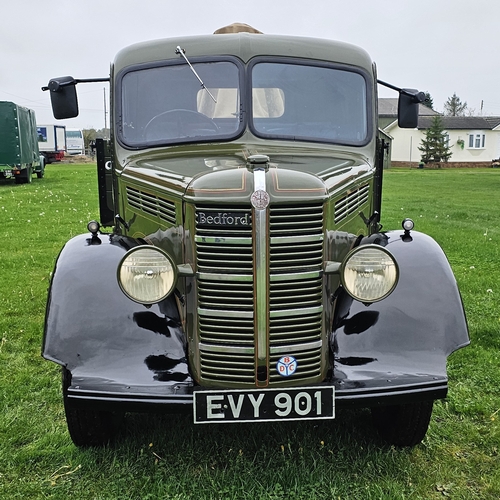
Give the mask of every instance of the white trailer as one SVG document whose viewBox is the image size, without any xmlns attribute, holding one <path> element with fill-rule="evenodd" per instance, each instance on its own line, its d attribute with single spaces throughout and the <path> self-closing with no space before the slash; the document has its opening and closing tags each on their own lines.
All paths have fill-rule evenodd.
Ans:
<svg viewBox="0 0 500 500">
<path fill-rule="evenodd" d="M 81 129 L 73 128 L 66 128 L 66 139 L 67 153 L 71 155 L 85 155 L 85 149 L 83 132 Z"/>
<path fill-rule="evenodd" d="M 46 162 L 49 163 L 62 160 L 67 150 L 66 143 L 66 127 L 61 125 L 56 125 L 52 124 L 48 125 L 37 125 L 38 142 L 40 153 L 46 158 Z"/>
</svg>

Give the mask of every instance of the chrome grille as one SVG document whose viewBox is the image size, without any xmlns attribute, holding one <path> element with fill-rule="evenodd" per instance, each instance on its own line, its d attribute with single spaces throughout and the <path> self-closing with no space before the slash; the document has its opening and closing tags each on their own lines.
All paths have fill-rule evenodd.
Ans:
<svg viewBox="0 0 500 500">
<path fill-rule="evenodd" d="M 271 311 L 278 310 L 301 309 L 309 307 L 316 307 L 321 304 L 322 290 L 322 285 L 320 277 L 315 277 L 310 279 L 290 280 L 275 282 L 271 280 L 270 289 L 270 301 Z"/>
<path fill-rule="evenodd" d="M 202 380 L 217 383 L 255 384 L 255 348 L 256 344 L 255 319 L 254 247 L 252 225 L 245 227 L 219 224 L 212 227 L 199 223 L 210 216 L 222 218 L 224 214 L 239 214 L 251 222 L 251 209 L 247 206 L 234 206 L 214 207 L 197 205 L 195 238 L 197 266 L 198 332 L 200 343 L 200 373 Z M 275 370 L 276 362 L 287 353 L 297 358 L 299 368 L 292 378 L 298 381 L 321 376 L 322 363 L 322 280 L 321 273 L 323 261 L 323 203 L 304 206 L 271 206 L 269 210 L 269 361 L 269 379 L 272 384 L 285 380 Z"/>
<path fill-rule="evenodd" d="M 322 205 L 310 206 L 276 206 L 271 208 L 270 217 L 270 227 L 271 237 L 288 236 L 294 237 L 308 235 L 315 235 L 322 233 L 323 223 L 323 209 Z"/>
<path fill-rule="evenodd" d="M 254 353 L 239 353 L 234 351 L 230 353 L 222 352 L 205 351 L 200 345 L 201 371 L 202 377 L 206 380 L 234 382 L 241 383 L 253 383 L 255 375 L 254 364 Z"/>
<path fill-rule="evenodd" d="M 127 200 L 130 207 L 138 211 L 140 211 L 161 219 L 173 225 L 176 225 L 176 217 L 175 204 L 170 201 L 134 188 L 127 186 L 126 190 L 127 192 Z"/>
<path fill-rule="evenodd" d="M 351 215 L 358 212 L 360 207 L 367 203 L 369 196 L 369 184 L 366 184 L 352 191 L 335 203 L 335 215 L 334 220 L 336 224 Z"/>
</svg>

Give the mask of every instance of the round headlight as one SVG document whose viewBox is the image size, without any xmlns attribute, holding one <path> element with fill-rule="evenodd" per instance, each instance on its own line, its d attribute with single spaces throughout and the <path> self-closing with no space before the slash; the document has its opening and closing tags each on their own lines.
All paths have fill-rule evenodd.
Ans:
<svg viewBox="0 0 500 500">
<path fill-rule="evenodd" d="M 341 276 L 343 285 L 347 292 L 355 299 L 361 302 L 368 303 L 379 301 L 388 296 L 394 289 L 397 283 L 399 274 L 398 266 L 392 255 L 382 247 L 375 245 L 368 245 L 355 248 L 348 254 L 342 266 Z"/>
<path fill-rule="evenodd" d="M 122 259 L 118 267 L 118 282 L 122 290 L 128 297 L 136 302 L 143 304 L 153 304 L 159 302 L 168 296 L 173 291 L 176 281 L 177 268 L 167 254 L 158 248 L 150 246 L 139 246 L 128 251 Z"/>
</svg>

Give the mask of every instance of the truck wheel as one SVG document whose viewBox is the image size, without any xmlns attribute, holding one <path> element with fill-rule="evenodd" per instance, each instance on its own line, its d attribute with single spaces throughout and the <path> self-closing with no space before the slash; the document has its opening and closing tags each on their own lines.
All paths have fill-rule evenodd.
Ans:
<svg viewBox="0 0 500 500">
<path fill-rule="evenodd" d="M 37 176 L 37 178 L 41 179 L 42 178 L 44 177 L 44 169 L 41 170 L 36 172 Z"/>
<path fill-rule="evenodd" d="M 432 413 L 433 407 L 433 400 L 414 403 L 379 407 L 372 407 L 371 412 L 374 425 L 383 439 L 384 439 L 390 444 L 401 447 L 409 447 L 414 446 L 422 441 L 427 431 Z"/>
<path fill-rule="evenodd" d="M 68 430 L 73 443 L 77 446 L 85 447 L 90 446 L 101 446 L 111 442 L 116 432 L 116 415 L 108 411 L 101 411 L 85 408 L 77 408 L 72 406 L 67 397 L 67 393 L 68 389 L 71 384 L 71 375 L 70 371 L 63 367 L 62 370 L 62 385 L 64 405 Z"/>
</svg>

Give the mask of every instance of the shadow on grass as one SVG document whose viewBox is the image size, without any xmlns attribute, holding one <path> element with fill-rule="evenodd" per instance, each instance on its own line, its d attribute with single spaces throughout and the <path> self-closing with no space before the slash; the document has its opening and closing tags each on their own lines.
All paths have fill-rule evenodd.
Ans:
<svg viewBox="0 0 500 500">
<path fill-rule="evenodd" d="M 197 425 L 193 424 L 191 415 L 135 414 L 127 414 L 121 426 L 113 446 L 116 451 L 123 445 L 127 448 L 147 446 L 170 454 L 176 450 L 188 450 L 195 460 L 200 460 L 218 453 L 225 454 L 230 451 L 258 456 L 262 451 L 266 454 L 288 454 L 327 450 L 332 453 L 350 449 L 360 450 L 372 447 L 379 448 L 386 448 L 384 441 L 380 439 L 372 424 L 369 410 L 344 410 L 338 410 L 335 420 L 327 420 L 291 422 L 271 422 L 236 424 L 221 424 Z"/>
</svg>

